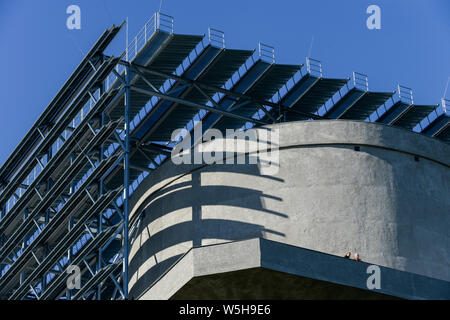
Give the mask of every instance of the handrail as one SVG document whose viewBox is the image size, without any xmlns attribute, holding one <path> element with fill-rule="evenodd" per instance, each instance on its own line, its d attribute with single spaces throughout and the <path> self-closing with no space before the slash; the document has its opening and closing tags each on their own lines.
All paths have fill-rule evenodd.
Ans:
<svg viewBox="0 0 450 320">
<path fill-rule="evenodd" d="M 450 100 L 448 99 L 442 98 L 441 101 L 442 107 L 445 114 L 449 114 L 447 113 L 450 112 L 449 110 L 448 112 L 447 106 L 447 102 L 449 107 L 450 105 Z"/>
<path fill-rule="evenodd" d="M 216 29 L 212 28 L 208 28 L 208 31 L 209 41 L 212 45 L 214 43 L 219 44 L 219 47 L 224 48 L 225 48 L 225 35 L 223 31 Z"/>
<path fill-rule="evenodd" d="M 270 62 L 271 60 L 271 63 L 275 63 L 275 48 L 269 45 L 259 42 L 258 48 L 259 50 L 259 54 L 260 58 L 264 58 L 269 59 Z"/>
<path fill-rule="evenodd" d="M 322 65 L 321 61 L 315 59 L 309 58 L 311 57 L 306 57 L 307 72 L 312 75 L 314 74 L 318 74 L 321 79 L 323 76 L 323 72 Z"/>
<path fill-rule="evenodd" d="M 414 104 L 413 93 L 412 89 L 408 87 L 403 86 L 399 84 L 398 87 L 398 93 L 400 101 L 404 102 L 410 105 L 412 105 Z"/>
<path fill-rule="evenodd" d="M 364 91 L 369 91 L 368 76 L 364 74 L 357 72 L 353 72 L 353 79 L 354 87 L 360 89 L 361 89 Z"/>
<path fill-rule="evenodd" d="M 161 30 L 174 34 L 174 17 L 158 12 L 152 15 L 152 16 L 138 33 L 135 37 L 128 45 L 126 49 L 126 61 L 132 61 L 136 57 L 138 52 L 145 46 L 147 42 L 153 35 L 157 30 Z"/>
<path fill-rule="evenodd" d="M 157 30 L 162 30 L 172 34 L 174 33 L 174 17 L 164 14 L 165 13 L 156 12 L 152 16 L 141 29 L 138 33 L 128 45 L 125 50 L 123 54 L 127 62 L 131 61 L 136 57 L 139 52 L 147 43 Z M 110 73 L 105 80 L 105 90 L 107 91 L 111 88 L 118 78 L 116 74 L 120 75 L 124 74 L 125 66 L 118 64 L 115 69 L 116 73 L 114 72 Z"/>
</svg>

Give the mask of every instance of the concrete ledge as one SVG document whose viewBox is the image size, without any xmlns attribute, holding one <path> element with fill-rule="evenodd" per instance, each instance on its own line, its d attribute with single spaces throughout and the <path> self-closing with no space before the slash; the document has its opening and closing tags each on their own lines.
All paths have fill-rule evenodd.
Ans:
<svg viewBox="0 0 450 320">
<path fill-rule="evenodd" d="M 368 276 L 367 269 L 371 264 L 364 262 L 358 262 L 318 252 L 259 238 L 248 240 L 195 248 L 192 249 L 185 255 L 139 298 L 144 300 L 153 299 L 169 299 L 185 286 L 191 279 L 205 276 L 255 268 L 263 268 L 308 278 L 360 289 L 368 291 L 366 284 Z M 381 274 L 381 289 L 374 292 L 400 298 L 411 299 L 450 299 L 450 282 L 445 281 L 380 266 Z"/>
</svg>

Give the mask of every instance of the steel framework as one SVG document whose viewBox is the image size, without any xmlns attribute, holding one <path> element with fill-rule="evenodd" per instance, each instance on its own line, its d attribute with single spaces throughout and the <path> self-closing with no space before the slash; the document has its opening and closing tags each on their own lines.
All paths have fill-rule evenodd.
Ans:
<svg viewBox="0 0 450 320">
<path fill-rule="evenodd" d="M 128 260 L 130 244 L 138 227 L 139 217 L 129 218 L 129 199 L 137 185 L 168 158 L 176 142 L 170 140 L 172 132 L 179 128 L 193 129 L 193 120 L 203 120 L 203 128 L 235 129 L 292 120 L 348 119 L 378 122 L 420 132 L 450 143 L 450 119 L 443 100 L 442 107 L 414 105 L 412 89 L 398 86 L 398 101 L 394 101 L 393 92 L 370 92 L 366 75 L 353 72 L 353 85 L 348 78 L 338 79 L 324 78 L 321 62 L 310 58 L 306 59 L 307 73 L 302 72 L 303 65 L 285 65 L 275 63 L 275 49 L 260 42 L 258 51 L 226 49 L 223 31 L 209 28 L 207 42 L 204 35 L 174 34 L 174 18 L 157 12 L 143 28 L 120 57 L 107 56 L 103 52 L 124 25 L 114 26 L 104 32 L 15 150 L 0 169 L 0 299 L 128 299 Z M 79 288 L 70 286 L 73 272 L 79 272 L 82 281 Z M 388 100 L 392 101 L 390 108 L 385 107 Z"/>
</svg>

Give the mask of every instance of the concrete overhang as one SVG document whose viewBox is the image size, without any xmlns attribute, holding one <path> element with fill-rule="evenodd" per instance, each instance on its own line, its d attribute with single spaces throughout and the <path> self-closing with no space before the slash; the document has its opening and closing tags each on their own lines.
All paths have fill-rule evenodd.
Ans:
<svg viewBox="0 0 450 320">
<path fill-rule="evenodd" d="M 350 260 L 340 257 L 259 238 L 247 240 L 193 248 L 184 255 L 145 292 L 139 299 L 259 299 L 434 299 L 450 299 L 450 282 L 379 266 L 381 289 L 368 290 L 367 281 L 373 272 L 368 272 L 369 263 Z M 251 286 L 247 286 L 248 279 L 252 279 Z"/>
</svg>

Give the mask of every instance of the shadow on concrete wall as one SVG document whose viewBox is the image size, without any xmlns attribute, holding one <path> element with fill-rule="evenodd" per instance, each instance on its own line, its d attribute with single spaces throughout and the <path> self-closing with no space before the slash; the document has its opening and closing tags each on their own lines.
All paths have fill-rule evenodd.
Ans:
<svg viewBox="0 0 450 320">
<path fill-rule="evenodd" d="M 271 176 L 262 176 L 258 164 L 234 165 L 216 164 L 203 167 L 187 174 L 191 176 L 191 181 L 175 181 L 152 194 L 140 207 L 139 226 L 137 230 L 137 237 L 133 239 L 132 246 L 137 246 L 137 250 L 130 258 L 129 273 L 133 283 L 130 287 L 130 296 L 137 297 L 144 292 L 165 272 L 192 247 L 197 247 L 205 244 L 202 240 L 207 240 L 215 242 L 227 242 L 262 237 L 267 233 L 275 234 L 284 238 L 283 233 L 267 229 L 261 225 L 250 223 L 251 219 L 248 215 L 257 211 L 269 215 L 274 215 L 284 218 L 289 218 L 285 214 L 266 209 L 263 201 L 267 199 L 283 202 L 283 199 L 266 194 L 258 189 L 257 185 L 252 188 L 247 188 L 223 185 L 203 185 L 201 178 L 202 173 L 213 174 L 221 172 L 241 174 L 245 180 L 245 175 L 251 175 L 273 180 L 285 182 L 281 179 Z M 221 206 L 231 206 L 235 219 L 230 220 L 216 216 L 206 219 L 202 218 L 202 211 L 205 206 Z M 161 218 L 174 212 L 169 222 L 165 221 L 153 235 L 149 229 L 149 225 Z M 178 218 L 179 214 L 187 215 L 188 219 Z M 193 166 L 186 166 L 186 173 Z M 240 221 L 240 215 L 247 222 Z"/>
</svg>

